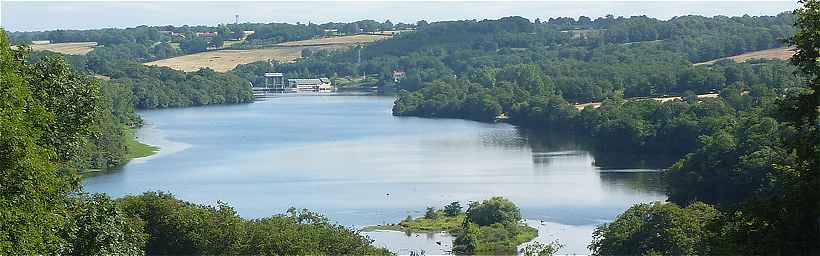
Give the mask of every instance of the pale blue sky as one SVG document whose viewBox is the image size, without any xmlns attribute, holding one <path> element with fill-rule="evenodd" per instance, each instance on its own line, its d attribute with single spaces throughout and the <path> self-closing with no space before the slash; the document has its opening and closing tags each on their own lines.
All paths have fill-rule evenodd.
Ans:
<svg viewBox="0 0 820 256">
<path fill-rule="evenodd" d="M 10 31 L 24 31 L 66 29 L 81 29 L 111 27 L 131 27 L 141 25 L 210 25 L 233 22 L 235 13 L 240 15 L 240 22 L 270 22 L 305 23 L 346 22 L 367 19 L 383 21 L 389 19 L 394 22 L 413 22 L 423 19 L 430 21 L 471 19 L 494 19 L 507 16 L 520 16 L 532 19 L 539 18 L 545 20 L 550 17 L 583 15 L 595 18 L 608 14 L 619 16 L 644 15 L 664 19 L 682 15 L 693 14 L 709 16 L 719 15 L 734 16 L 746 14 L 753 15 L 772 15 L 797 8 L 797 1 L 763 2 L 722 2 L 718 1 L 704 2 L 643 1 L 621 2 L 610 1 L 590 2 L 547 1 L 543 2 L 409 2 L 400 1 L 380 2 L 218 2 L 99 2 L 20 2 L 3 0 L 0 4 L 0 25 Z"/>
</svg>

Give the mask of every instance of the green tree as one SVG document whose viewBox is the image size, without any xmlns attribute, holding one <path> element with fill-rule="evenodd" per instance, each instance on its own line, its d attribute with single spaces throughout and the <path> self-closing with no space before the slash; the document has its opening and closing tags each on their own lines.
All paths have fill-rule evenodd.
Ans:
<svg viewBox="0 0 820 256">
<path fill-rule="evenodd" d="M 433 207 L 427 207 L 425 213 L 424 218 L 427 219 L 436 219 L 438 218 L 438 214 L 435 208 Z"/>
<path fill-rule="evenodd" d="M 471 203 L 471 204 L 467 211 L 467 220 L 480 226 L 486 226 L 497 223 L 504 224 L 517 224 L 521 219 L 521 215 L 517 206 L 510 201 L 502 197 L 493 197 L 480 203 L 476 202 Z"/>
<path fill-rule="evenodd" d="M 75 150 L 89 133 L 97 109 L 96 104 L 99 94 L 97 85 L 78 77 L 60 58 L 53 58 L 39 65 L 29 66 L 23 63 L 28 52 L 11 50 L 4 31 L 0 29 L 0 103 L 0 147 L 0 223 L 0 254 L 12 255 L 58 253 L 67 249 L 69 245 L 55 233 L 64 226 L 68 213 L 66 208 L 69 193 L 75 190 L 78 184 L 69 164 L 77 155 Z"/>
<path fill-rule="evenodd" d="M 455 201 L 445 206 L 443 210 L 446 215 L 452 217 L 456 216 L 462 213 L 462 207 L 458 201 Z"/>
<path fill-rule="evenodd" d="M 480 234 L 480 230 L 478 226 L 469 222 L 465 221 L 460 233 L 457 236 L 453 243 L 453 250 L 456 254 L 465 255 L 473 255 L 478 247 L 478 238 Z"/>
<path fill-rule="evenodd" d="M 820 31 L 820 1 L 814 0 L 801 0 L 802 7 L 795 10 L 796 24 L 798 30 L 788 42 L 798 49 L 791 60 L 808 79 L 809 91 L 784 103 L 781 112 L 786 122 L 796 130 L 795 136 L 788 138 L 787 148 L 797 154 L 797 163 L 790 165 L 777 167 L 784 173 L 785 198 L 784 207 L 788 213 L 780 216 L 784 225 L 784 248 L 792 247 L 788 251 L 811 254 L 820 253 L 820 198 L 820 63 L 820 37 L 817 36 Z"/>
<path fill-rule="evenodd" d="M 138 218 L 129 218 L 118 208 L 116 203 L 104 194 L 82 194 L 71 198 L 69 206 L 70 217 L 62 236 L 70 243 L 70 248 L 65 253 L 69 255 L 138 255 L 143 254 L 147 236 L 143 231 L 143 224 Z"/>
<path fill-rule="evenodd" d="M 593 234 L 593 242 L 588 246 L 594 255 L 709 255 L 716 244 L 711 243 L 716 234 L 708 228 L 719 218 L 719 211 L 706 204 L 700 203 L 693 204 L 686 208 L 681 208 L 673 204 L 656 202 L 649 204 L 640 204 L 633 206 L 612 222 L 598 227 Z"/>
<path fill-rule="evenodd" d="M 193 36 L 193 37 L 185 40 L 180 43 L 180 47 L 184 52 L 189 54 L 191 53 L 195 53 L 202 52 L 206 51 L 208 46 L 208 42 L 205 40 L 199 37 Z"/>
</svg>

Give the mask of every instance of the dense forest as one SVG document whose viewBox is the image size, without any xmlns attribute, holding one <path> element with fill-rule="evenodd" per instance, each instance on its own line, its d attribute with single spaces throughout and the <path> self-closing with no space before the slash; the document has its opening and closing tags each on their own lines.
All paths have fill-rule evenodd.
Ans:
<svg viewBox="0 0 820 256">
<path fill-rule="evenodd" d="M 817 64 L 820 54 L 817 47 L 820 16 L 820 1 L 811 0 L 800 2 L 804 5 L 795 11 L 797 32 L 787 42 L 798 49 L 791 61 L 805 79 L 806 88 L 798 88 L 779 93 L 771 107 L 756 107 L 739 113 L 739 118 L 734 127 L 713 132 L 700 138 L 697 148 L 677 162 L 665 173 L 669 203 L 642 204 L 632 207 L 611 223 L 598 227 L 590 248 L 596 255 L 620 254 L 789 254 L 812 255 L 820 252 L 820 118 L 820 69 Z"/>
</svg>

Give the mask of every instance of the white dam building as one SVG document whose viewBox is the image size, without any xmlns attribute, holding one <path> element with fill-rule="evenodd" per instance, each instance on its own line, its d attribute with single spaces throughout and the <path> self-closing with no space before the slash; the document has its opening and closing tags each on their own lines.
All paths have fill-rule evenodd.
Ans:
<svg viewBox="0 0 820 256">
<path fill-rule="evenodd" d="M 288 79 L 288 84 L 290 88 L 298 92 L 330 92 L 334 90 L 334 88 L 331 83 L 331 80 L 327 78 L 320 78 L 318 79 Z"/>
</svg>

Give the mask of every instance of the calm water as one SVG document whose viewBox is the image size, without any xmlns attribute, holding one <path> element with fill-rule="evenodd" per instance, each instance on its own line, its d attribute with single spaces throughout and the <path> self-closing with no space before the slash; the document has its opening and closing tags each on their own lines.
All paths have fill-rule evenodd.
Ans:
<svg viewBox="0 0 820 256">
<path fill-rule="evenodd" d="M 394 117 L 390 114 L 393 98 L 369 96 L 297 96 L 270 99 L 252 104 L 174 109 L 140 112 L 147 125 L 137 134 L 142 141 L 162 147 L 161 154 L 133 161 L 119 171 L 85 179 L 85 190 L 119 196 L 153 190 L 169 191 L 181 199 L 211 204 L 218 200 L 230 203 L 244 217 L 264 217 L 284 212 L 288 207 L 307 208 L 320 212 L 343 225 L 357 226 L 397 222 L 409 215 L 419 216 L 427 206 L 439 207 L 453 201 L 468 202 L 502 195 L 519 205 L 528 223 L 539 228 L 541 241 L 559 240 L 566 245 L 564 253 L 586 253 L 591 232 L 596 225 L 612 219 L 632 204 L 665 199 L 654 170 L 640 168 L 643 164 L 614 168 L 595 167 L 595 156 L 567 138 L 560 136 L 532 136 L 508 124 L 490 124 L 459 120 Z M 377 244 L 405 254 L 408 249 L 423 249 L 428 253 L 441 253 L 451 245 L 446 234 L 406 234 L 399 232 L 368 232 Z"/>
</svg>

